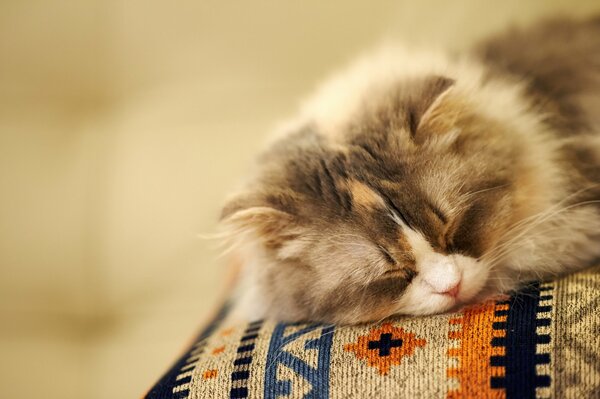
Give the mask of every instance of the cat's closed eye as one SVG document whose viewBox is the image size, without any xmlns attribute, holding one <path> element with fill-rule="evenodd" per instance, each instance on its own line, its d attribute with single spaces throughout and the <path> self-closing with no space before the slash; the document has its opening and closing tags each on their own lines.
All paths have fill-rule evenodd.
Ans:
<svg viewBox="0 0 600 399">
<path fill-rule="evenodd" d="M 395 277 L 400 278 L 409 282 L 416 276 L 416 272 L 408 268 L 394 268 L 396 269 L 392 269 L 388 270 L 381 275 L 382 278 Z"/>
<path fill-rule="evenodd" d="M 389 251 L 383 247 L 384 246 L 379 245 L 378 248 L 379 249 L 381 254 L 388 264 L 393 265 L 397 265 L 398 263 L 395 258 L 391 255 Z"/>
<path fill-rule="evenodd" d="M 427 207 L 429 211 L 437 220 L 440 224 L 446 226 L 449 222 L 448 218 L 442 210 L 434 205 L 430 203 L 426 203 Z"/>
</svg>

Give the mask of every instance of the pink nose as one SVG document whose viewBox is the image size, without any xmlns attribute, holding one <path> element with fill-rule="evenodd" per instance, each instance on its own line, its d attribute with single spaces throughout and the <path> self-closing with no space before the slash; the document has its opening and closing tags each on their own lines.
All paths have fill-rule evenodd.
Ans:
<svg viewBox="0 0 600 399">
<path fill-rule="evenodd" d="M 458 294 L 460 289 L 460 283 L 459 281 L 456 285 L 445 291 L 440 293 L 440 294 L 447 295 L 454 297 L 457 297 Z"/>
</svg>

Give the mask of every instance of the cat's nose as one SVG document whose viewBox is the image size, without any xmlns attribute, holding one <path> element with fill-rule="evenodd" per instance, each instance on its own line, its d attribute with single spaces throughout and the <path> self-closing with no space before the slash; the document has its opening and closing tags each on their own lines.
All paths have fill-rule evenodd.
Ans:
<svg viewBox="0 0 600 399">
<path fill-rule="evenodd" d="M 460 291 L 460 285 L 462 278 L 461 273 L 457 266 L 457 265 L 445 258 L 439 257 L 438 258 L 426 265 L 426 270 L 423 274 L 423 279 L 425 283 L 434 293 L 456 297 Z"/>
<path fill-rule="evenodd" d="M 425 283 L 436 293 L 442 295 L 447 295 L 456 298 L 460 291 L 460 280 L 453 282 L 443 282 L 435 281 L 437 282 L 432 282 L 425 280 Z"/>
<path fill-rule="evenodd" d="M 442 292 L 438 292 L 438 293 L 451 296 L 455 298 L 457 297 L 460 289 L 460 280 L 457 284 L 447 290 Z"/>
</svg>

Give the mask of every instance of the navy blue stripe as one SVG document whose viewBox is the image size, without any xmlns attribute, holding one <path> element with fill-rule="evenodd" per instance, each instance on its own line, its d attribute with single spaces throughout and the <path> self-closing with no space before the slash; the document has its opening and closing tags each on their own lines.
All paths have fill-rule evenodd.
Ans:
<svg viewBox="0 0 600 399">
<path fill-rule="evenodd" d="M 184 399 L 188 398 L 189 394 L 189 390 L 187 389 L 172 393 L 169 397 L 169 398 L 176 399 Z"/>
<path fill-rule="evenodd" d="M 542 335 L 540 335 L 536 337 L 536 343 L 543 344 L 549 344 L 551 340 L 550 337 L 550 335 L 546 334 Z"/>
<path fill-rule="evenodd" d="M 490 366 L 505 366 L 506 364 L 506 358 L 503 356 L 491 356 L 490 359 Z"/>
<path fill-rule="evenodd" d="M 176 385 L 182 385 L 191 382 L 191 376 L 187 376 L 178 380 L 177 381 L 178 384 Z"/>
<path fill-rule="evenodd" d="M 191 352 L 196 348 L 192 347 L 192 349 L 186 352 L 163 376 L 148 393 L 145 398 L 148 399 L 158 399 L 173 398 L 180 399 L 187 398 L 190 390 L 183 390 L 173 394 L 173 388 L 178 385 L 179 385 L 181 380 L 176 380 L 177 376 L 181 373 L 181 368 L 185 366 Z M 227 302 L 221 308 L 219 312 L 215 317 L 201 333 L 196 340 L 197 343 L 209 336 L 218 328 L 229 311 L 230 306 Z M 193 368 L 188 369 L 192 370 Z"/>
<path fill-rule="evenodd" d="M 492 328 L 496 330 L 502 330 L 506 329 L 507 323 L 508 322 L 493 322 L 492 324 Z"/>
<path fill-rule="evenodd" d="M 252 333 L 256 332 L 262 328 L 262 325 L 257 325 L 259 326 L 250 327 L 246 328 L 245 332 L 246 334 L 251 333 Z"/>
<path fill-rule="evenodd" d="M 551 379 L 550 376 L 546 375 L 541 375 L 543 376 L 537 376 L 536 379 L 536 386 L 539 387 L 549 387 L 551 383 Z"/>
<path fill-rule="evenodd" d="M 237 359 L 234 361 L 234 365 L 243 365 L 250 364 L 252 361 L 252 357 L 245 357 Z"/>
<path fill-rule="evenodd" d="M 497 389 L 504 388 L 506 382 L 504 377 L 491 377 L 490 383 L 490 387 L 493 389 Z"/>
<path fill-rule="evenodd" d="M 536 364 L 546 364 L 550 363 L 550 354 L 548 353 L 545 353 L 541 354 L 536 354 L 535 359 Z"/>
<path fill-rule="evenodd" d="M 237 353 L 249 352 L 254 350 L 255 346 L 256 345 L 252 343 L 247 345 L 241 346 L 237 349 Z"/>
<path fill-rule="evenodd" d="M 230 397 L 231 399 L 235 399 L 246 398 L 248 395 L 248 391 L 247 387 L 241 387 L 237 388 L 232 388 L 230 392 Z"/>
<path fill-rule="evenodd" d="M 496 310 L 495 313 L 496 316 L 503 316 L 508 315 L 508 310 L 506 309 L 502 309 L 504 310 Z"/>
<path fill-rule="evenodd" d="M 506 330 L 506 337 L 492 338 L 492 346 L 505 346 L 505 356 L 493 356 L 490 360 L 491 365 L 505 366 L 505 377 L 492 377 L 490 383 L 492 388 L 504 388 L 508 399 L 517 399 L 535 398 L 536 388 L 550 386 L 550 376 L 536 376 L 536 365 L 550 362 L 550 354 L 536 354 L 536 345 L 540 343 L 547 343 L 551 341 L 549 335 L 537 335 L 536 328 L 541 325 L 548 325 L 550 321 L 537 320 L 537 312 L 547 312 L 551 306 L 539 306 L 540 294 L 539 284 L 535 284 L 511 298 L 506 323 L 494 323 L 494 328 Z"/>
<path fill-rule="evenodd" d="M 257 338 L 258 336 L 258 334 L 249 334 L 251 335 L 246 335 L 241 338 L 241 341 L 244 341 Z"/>
<path fill-rule="evenodd" d="M 238 371 L 232 372 L 231 377 L 232 381 L 240 380 L 244 380 L 249 378 L 250 372 L 246 370 L 247 371 Z"/>
<path fill-rule="evenodd" d="M 551 322 L 551 320 L 549 319 L 537 319 L 536 322 L 536 326 L 543 326 L 545 327 L 550 326 Z"/>
</svg>

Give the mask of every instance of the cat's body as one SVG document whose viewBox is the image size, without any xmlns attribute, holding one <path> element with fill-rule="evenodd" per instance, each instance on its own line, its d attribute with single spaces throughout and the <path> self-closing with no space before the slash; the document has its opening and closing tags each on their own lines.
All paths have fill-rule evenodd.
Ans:
<svg viewBox="0 0 600 399">
<path fill-rule="evenodd" d="M 526 31 L 516 31 L 483 43 L 470 53 L 455 58 L 441 53 L 410 52 L 400 48 L 387 48 L 362 60 L 324 86 L 282 137 L 260 157 L 257 170 L 245 189 L 229 201 L 222 215 L 227 235 L 243 263 L 238 311 L 251 318 L 269 316 L 285 320 L 313 320 L 350 323 L 380 319 L 393 314 L 427 314 L 440 312 L 515 289 L 528 281 L 582 268 L 600 254 L 600 208 L 595 202 L 600 198 L 600 19 L 584 22 L 554 21 Z"/>
</svg>

